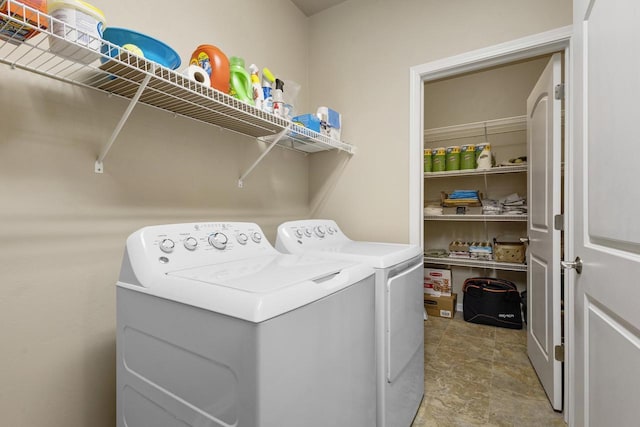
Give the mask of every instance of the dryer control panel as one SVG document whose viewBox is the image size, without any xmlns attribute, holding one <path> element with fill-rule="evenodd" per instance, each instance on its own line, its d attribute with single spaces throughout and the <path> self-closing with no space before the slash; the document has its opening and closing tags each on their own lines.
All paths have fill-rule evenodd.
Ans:
<svg viewBox="0 0 640 427">
<path fill-rule="evenodd" d="M 264 236 L 263 232 L 257 224 L 240 222 L 211 222 L 162 225 L 145 227 L 132 234 L 127 241 L 127 250 L 134 263 L 137 257 L 142 257 L 151 264 L 167 264 L 172 271 L 177 268 L 226 262 L 254 256 L 267 255 L 276 252 Z"/>
<path fill-rule="evenodd" d="M 311 248 L 319 246 L 325 247 L 331 244 L 338 244 L 342 242 L 350 242 L 350 239 L 343 233 L 335 222 L 331 220 L 315 219 L 311 220 L 305 220 L 285 222 L 279 226 L 276 244 L 277 249 L 284 252 L 298 252 L 295 250 L 290 250 L 290 246 Z"/>
</svg>

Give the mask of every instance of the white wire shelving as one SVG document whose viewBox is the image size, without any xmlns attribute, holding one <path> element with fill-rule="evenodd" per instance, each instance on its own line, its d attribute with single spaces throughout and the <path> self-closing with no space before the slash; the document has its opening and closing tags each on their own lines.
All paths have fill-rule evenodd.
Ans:
<svg viewBox="0 0 640 427">
<path fill-rule="evenodd" d="M 424 172 L 424 178 L 442 178 L 458 176 L 476 176 L 511 173 L 516 173 L 527 172 L 528 168 L 527 164 L 521 165 L 499 166 L 488 169 L 476 169 L 460 170 L 436 172 Z"/>
<path fill-rule="evenodd" d="M 490 269 L 499 270 L 514 271 L 527 272 L 527 265 L 525 264 L 491 261 L 478 260 L 462 258 L 442 257 L 436 257 L 424 256 L 424 262 L 430 264 L 444 265 L 451 266 L 469 267 Z"/>
<path fill-rule="evenodd" d="M 463 221 L 474 222 L 527 222 L 528 216 L 526 215 L 493 215 L 471 214 L 464 214 L 460 215 L 454 214 L 445 214 L 441 215 L 424 215 L 424 220 L 429 221 L 458 221 L 465 222 Z"/>
<path fill-rule="evenodd" d="M 267 142 L 269 146 L 239 179 L 238 184 L 242 188 L 244 180 L 275 145 L 305 153 L 312 153 L 335 149 L 355 154 L 355 147 L 298 125 L 286 119 L 261 110 L 229 95 L 190 79 L 179 72 L 138 56 L 115 45 L 87 34 L 44 13 L 12 0 L 5 0 L 9 12 L 0 12 L 0 61 L 14 69 L 22 69 L 68 83 L 112 94 L 129 100 L 128 106 L 108 141 L 104 144 L 95 164 L 95 172 L 102 173 L 104 160 L 125 124 L 134 107 L 139 103 Z M 38 30 L 39 34 L 22 42 L 8 34 L 28 30 Z M 54 52 L 51 48 L 52 41 L 65 46 L 62 52 Z M 64 29 L 61 37 L 52 31 L 53 24 Z M 22 16 L 29 16 L 29 21 L 24 21 Z"/>
</svg>

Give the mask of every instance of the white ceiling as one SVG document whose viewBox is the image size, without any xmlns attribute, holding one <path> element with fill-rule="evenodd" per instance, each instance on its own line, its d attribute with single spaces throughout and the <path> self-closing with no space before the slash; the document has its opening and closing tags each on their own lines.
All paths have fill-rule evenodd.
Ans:
<svg viewBox="0 0 640 427">
<path fill-rule="evenodd" d="M 343 2 L 347 0 L 290 0 L 308 17 Z"/>
</svg>

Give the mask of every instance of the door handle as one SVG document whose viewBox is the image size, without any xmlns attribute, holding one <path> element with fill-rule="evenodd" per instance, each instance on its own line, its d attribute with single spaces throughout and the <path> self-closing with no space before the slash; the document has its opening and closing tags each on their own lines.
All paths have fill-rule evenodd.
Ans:
<svg viewBox="0 0 640 427">
<path fill-rule="evenodd" d="M 574 261 L 573 262 L 567 261 L 561 261 L 561 265 L 563 269 L 575 269 L 577 274 L 581 274 L 582 270 L 583 263 L 580 257 L 576 257 Z"/>
<path fill-rule="evenodd" d="M 530 241 L 528 236 L 526 237 L 520 237 L 519 240 L 520 242 L 525 244 L 528 245 Z"/>
</svg>

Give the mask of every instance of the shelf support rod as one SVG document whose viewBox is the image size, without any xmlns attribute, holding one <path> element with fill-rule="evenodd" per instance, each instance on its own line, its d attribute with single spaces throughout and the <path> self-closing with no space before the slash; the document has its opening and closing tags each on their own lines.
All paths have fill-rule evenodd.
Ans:
<svg viewBox="0 0 640 427">
<path fill-rule="evenodd" d="M 248 169 L 245 173 L 241 175 L 238 181 L 238 187 L 243 189 L 244 185 L 244 180 L 263 159 L 279 141 L 283 138 L 290 129 L 292 124 L 288 124 L 279 134 L 277 134 L 275 138 L 263 153 L 259 157 Z"/>
<path fill-rule="evenodd" d="M 147 74 L 140 85 L 116 127 L 112 133 L 108 141 L 103 148 L 95 163 L 95 173 L 103 173 L 103 162 L 122 129 L 126 123 L 131 113 L 138 102 L 143 92 L 147 86 L 153 74 Z"/>
</svg>

